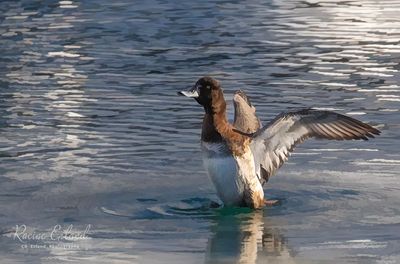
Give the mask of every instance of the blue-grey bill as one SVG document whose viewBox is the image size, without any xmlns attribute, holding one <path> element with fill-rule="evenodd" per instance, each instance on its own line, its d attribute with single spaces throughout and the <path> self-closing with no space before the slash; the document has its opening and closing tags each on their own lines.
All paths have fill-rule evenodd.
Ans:
<svg viewBox="0 0 400 264">
<path fill-rule="evenodd" d="M 190 91 L 181 91 L 177 93 L 180 95 L 181 95 L 192 98 L 196 98 L 200 96 L 199 95 L 197 91 L 198 90 L 192 90 Z"/>
</svg>

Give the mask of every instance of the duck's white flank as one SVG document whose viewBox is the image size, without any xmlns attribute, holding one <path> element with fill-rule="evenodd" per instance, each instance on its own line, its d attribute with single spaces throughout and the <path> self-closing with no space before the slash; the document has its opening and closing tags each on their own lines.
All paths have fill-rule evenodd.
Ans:
<svg viewBox="0 0 400 264">
<path fill-rule="evenodd" d="M 208 143 L 202 142 L 203 160 L 205 168 L 211 180 L 216 188 L 218 195 L 225 205 L 243 205 L 243 203 L 249 204 L 247 203 L 254 204 L 253 200 L 262 201 L 264 196 L 263 189 L 261 184 L 256 175 L 253 155 L 249 147 L 248 148 L 244 155 L 236 157 L 226 153 L 226 145 L 219 143 Z"/>
<path fill-rule="evenodd" d="M 227 156 L 225 157 L 210 157 L 212 158 L 204 157 L 203 159 L 204 165 L 207 172 L 217 191 L 218 195 L 222 201 L 226 205 L 236 205 L 241 203 L 243 199 L 243 182 L 236 176 L 237 168 L 235 160 L 232 156 Z"/>
<path fill-rule="evenodd" d="M 232 155 L 228 154 L 224 149 L 226 149 L 226 145 L 219 143 L 210 143 L 202 142 L 203 160 L 204 167 L 208 174 L 210 179 L 213 183 L 220 198 L 225 205 L 233 205 L 240 204 L 243 200 L 243 189 L 244 191 L 243 181 L 237 177 L 237 165 L 235 160 Z"/>
</svg>

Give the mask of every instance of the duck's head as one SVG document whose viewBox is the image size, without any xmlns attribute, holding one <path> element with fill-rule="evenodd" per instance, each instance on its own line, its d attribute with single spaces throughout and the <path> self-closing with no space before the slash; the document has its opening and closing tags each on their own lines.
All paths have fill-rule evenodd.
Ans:
<svg viewBox="0 0 400 264">
<path fill-rule="evenodd" d="M 194 98 L 198 103 L 204 107 L 206 111 L 211 110 L 217 105 L 225 102 L 223 95 L 222 89 L 218 81 L 208 76 L 206 76 L 201 78 L 197 81 L 193 87 L 186 91 L 182 91 L 178 92 L 178 95 L 182 95 L 187 97 Z"/>
</svg>

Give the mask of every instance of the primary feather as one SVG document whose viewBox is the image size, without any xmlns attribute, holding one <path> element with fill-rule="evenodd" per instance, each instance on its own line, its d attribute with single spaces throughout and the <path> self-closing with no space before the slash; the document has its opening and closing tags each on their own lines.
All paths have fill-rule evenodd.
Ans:
<svg viewBox="0 0 400 264">
<path fill-rule="evenodd" d="M 257 132 L 252 135 L 253 139 L 251 145 L 258 176 L 262 176 L 263 180 L 267 181 L 275 172 L 286 161 L 296 145 L 311 137 L 322 139 L 339 140 L 349 140 L 353 139 L 357 140 L 361 139 L 366 140 L 380 134 L 380 131 L 367 124 L 350 117 L 333 112 L 310 109 L 304 109 L 299 111 L 280 114 L 272 121 Z"/>
</svg>

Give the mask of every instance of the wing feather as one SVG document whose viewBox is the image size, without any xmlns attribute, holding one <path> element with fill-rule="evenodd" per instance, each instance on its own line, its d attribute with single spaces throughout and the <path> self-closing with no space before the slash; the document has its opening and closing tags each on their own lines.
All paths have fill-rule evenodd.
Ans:
<svg viewBox="0 0 400 264">
<path fill-rule="evenodd" d="M 253 139 L 251 145 L 254 156 L 256 167 L 258 171 L 258 176 L 265 182 L 280 168 L 289 157 L 295 146 L 312 137 L 320 139 L 339 140 L 359 140 L 361 139 L 366 140 L 380 134 L 380 131 L 369 125 L 353 118 L 330 111 L 323 111 L 311 109 L 304 109 L 299 111 L 279 114 L 273 121 L 252 135 Z"/>
</svg>

